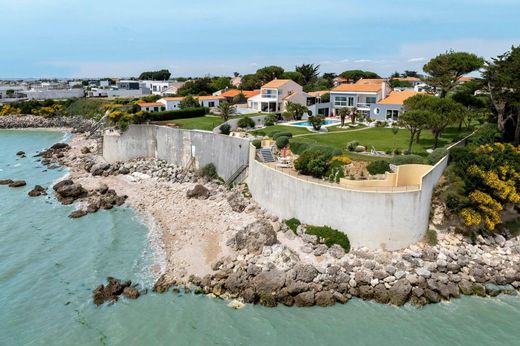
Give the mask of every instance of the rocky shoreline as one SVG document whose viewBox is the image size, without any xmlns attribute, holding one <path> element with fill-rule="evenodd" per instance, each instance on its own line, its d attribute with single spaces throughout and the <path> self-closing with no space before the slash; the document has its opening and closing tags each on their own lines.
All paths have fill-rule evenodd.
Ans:
<svg viewBox="0 0 520 346">
<path fill-rule="evenodd" d="M 73 139 L 69 148 L 52 151 L 45 164 L 64 164 L 71 169 L 69 178 L 71 182 L 54 189 L 60 198 L 60 188 L 78 184 L 82 187 L 80 201 L 101 200 L 108 192 L 114 202 L 118 195 L 139 212 L 147 213 L 154 218 L 159 228 L 160 248 L 165 254 L 165 264 L 155 272 L 158 279 L 152 290 L 156 292 L 179 291 L 179 285 L 192 290 L 197 294 L 206 294 L 226 299 L 272 307 L 281 304 L 288 306 L 326 306 L 346 302 L 353 297 L 400 306 L 408 302 L 417 306 L 444 301 L 464 295 L 493 296 L 500 294 L 516 295 L 520 286 L 520 237 L 505 237 L 499 234 L 485 238 L 480 236 L 472 241 L 442 223 L 442 211 L 435 210 L 433 228 L 438 230 L 438 244 L 433 246 L 420 242 L 400 251 L 372 251 L 362 248 L 356 248 L 347 253 L 338 245 L 328 247 L 315 236 L 305 234 L 303 224 L 294 232 L 281 220 L 262 209 L 251 197 L 245 184 L 229 189 L 216 180 L 211 180 L 162 161 L 153 159 L 137 159 L 129 162 L 109 164 L 96 154 L 96 142 L 80 134 Z M 98 290 L 97 295 L 113 301 L 112 293 L 121 291 L 120 286 L 115 290 Z"/>
<path fill-rule="evenodd" d="M 18 116 L 12 115 L 7 116 L 0 116 L 0 129 L 27 129 L 34 128 L 32 129 L 41 128 L 63 128 L 72 129 L 72 132 L 84 132 L 89 130 L 94 125 L 94 121 L 85 119 L 85 118 L 77 116 L 69 116 L 45 118 L 41 116 L 27 115 L 22 115 Z"/>
</svg>

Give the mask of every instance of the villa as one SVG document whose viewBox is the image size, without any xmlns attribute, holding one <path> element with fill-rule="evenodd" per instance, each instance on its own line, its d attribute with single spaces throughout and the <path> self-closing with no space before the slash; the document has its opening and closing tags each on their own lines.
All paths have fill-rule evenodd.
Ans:
<svg viewBox="0 0 520 346">
<path fill-rule="evenodd" d="M 261 87 L 260 94 L 257 95 L 248 99 L 248 107 L 259 112 L 266 112 L 271 113 L 278 112 L 282 112 L 286 110 L 287 102 L 292 102 L 306 105 L 309 95 L 303 92 L 302 86 L 289 79 L 275 79 Z"/>
<path fill-rule="evenodd" d="M 226 99 L 222 96 L 194 96 L 195 99 L 198 100 L 201 107 L 206 107 L 211 108 L 218 107 L 220 103 Z M 180 104 L 184 97 L 163 97 L 156 102 L 162 105 L 166 111 L 176 110 L 181 109 Z"/>
<path fill-rule="evenodd" d="M 165 108 L 167 111 L 176 110 L 180 109 L 180 102 L 185 98 L 183 97 L 166 97 L 159 99 L 157 102 L 162 104 Z"/>
<path fill-rule="evenodd" d="M 393 122 L 398 120 L 400 115 L 404 112 L 404 101 L 411 97 L 421 93 L 410 90 L 406 91 L 394 91 L 389 94 L 385 99 L 379 101 L 375 104 L 371 104 L 370 109 L 370 118 L 377 120 Z"/>
<path fill-rule="evenodd" d="M 140 111 L 151 112 L 158 112 L 166 110 L 166 109 L 163 103 L 157 102 L 141 102 L 136 104 L 138 106 Z"/>
<path fill-rule="evenodd" d="M 390 94 L 391 89 L 387 82 L 383 79 L 361 79 L 354 84 L 342 84 L 332 89 L 330 93 L 330 97 L 332 109 L 332 114 L 337 115 L 339 110 L 343 108 L 354 108 L 368 115 L 372 105 L 386 98 L 386 96 Z"/>
<path fill-rule="evenodd" d="M 255 96 L 260 94 L 260 89 L 254 90 L 248 90 L 230 89 L 220 94 L 220 96 L 225 98 L 228 102 L 232 102 L 234 98 L 235 97 L 241 94 L 243 94 L 244 95 L 246 99 L 248 99 Z"/>
</svg>

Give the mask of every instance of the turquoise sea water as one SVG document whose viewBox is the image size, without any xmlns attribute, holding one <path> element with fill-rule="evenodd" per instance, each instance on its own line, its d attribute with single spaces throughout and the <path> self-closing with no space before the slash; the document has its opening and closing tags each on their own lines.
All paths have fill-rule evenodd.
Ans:
<svg viewBox="0 0 520 346">
<path fill-rule="evenodd" d="M 520 345 L 520 297 L 500 297 L 495 299 L 465 298 L 421 309 L 410 307 L 399 308 L 356 300 L 329 308 L 266 308 L 259 306 L 248 306 L 240 310 L 233 310 L 222 301 L 201 296 L 165 294 L 149 294 L 135 301 L 121 300 L 115 304 L 96 307 L 91 300 L 91 291 L 109 275 L 138 282 L 149 288 L 153 281 L 148 267 L 155 261 L 147 235 L 148 231 L 131 210 L 118 208 L 71 221 L 67 216 L 75 206 L 62 206 L 52 197 L 28 198 L 27 193 L 36 183 L 48 187 L 67 171 L 46 170 L 31 156 L 37 151 L 63 139 L 64 134 L 47 132 L 0 131 L 0 178 L 27 179 L 28 187 L 14 190 L 0 185 L 0 345 L 283 345 Z M 27 158 L 20 159 L 14 154 L 20 150 L 28 152 Z"/>
</svg>

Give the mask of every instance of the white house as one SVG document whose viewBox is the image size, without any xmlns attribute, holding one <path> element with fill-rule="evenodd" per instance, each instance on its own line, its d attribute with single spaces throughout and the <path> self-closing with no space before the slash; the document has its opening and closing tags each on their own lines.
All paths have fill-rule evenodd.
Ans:
<svg viewBox="0 0 520 346">
<path fill-rule="evenodd" d="M 371 104 L 370 115 L 372 119 L 391 122 L 399 120 L 399 116 L 404 112 L 404 103 L 407 99 L 421 93 L 411 90 L 407 90 L 405 91 L 394 91 L 389 94 L 385 99 L 379 101 L 375 104 Z"/>
<path fill-rule="evenodd" d="M 166 110 L 165 106 L 162 103 L 158 102 L 140 102 L 142 103 L 137 103 L 137 105 L 141 111 L 150 112 L 160 112 Z"/>
<path fill-rule="evenodd" d="M 211 108 L 219 106 L 220 102 L 224 101 L 226 97 L 218 96 L 194 96 L 194 98 L 198 100 L 200 105 L 203 107 L 206 107 Z"/>
<path fill-rule="evenodd" d="M 248 107 L 259 112 L 280 112 L 285 111 L 288 100 L 289 101 L 302 104 L 307 106 L 307 99 L 309 95 L 303 92 L 303 87 L 291 80 L 287 79 L 275 79 L 261 87 L 260 94 L 248 99 Z"/>
<path fill-rule="evenodd" d="M 331 90 L 330 97 L 333 115 L 337 115 L 338 110 L 342 108 L 354 108 L 368 115 L 372 104 L 375 104 L 386 97 L 390 93 L 391 89 L 384 79 L 362 79 L 353 84 L 342 84 Z"/>
<path fill-rule="evenodd" d="M 165 97 L 160 99 L 156 102 L 163 104 L 165 108 L 167 111 L 176 110 L 180 109 L 180 102 L 185 98 L 183 97 Z"/>
</svg>

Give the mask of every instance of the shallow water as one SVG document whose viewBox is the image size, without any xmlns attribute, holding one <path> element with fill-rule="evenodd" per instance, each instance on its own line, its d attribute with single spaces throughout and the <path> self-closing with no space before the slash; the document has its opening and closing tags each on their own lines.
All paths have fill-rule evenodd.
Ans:
<svg viewBox="0 0 520 346">
<path fill-rule="evenodd" d="M 96 307 L 91 301 L 91 291 L 109 275 L 137 282 L 148 288 L 154 281 L 149 272 L 154 260 L 146 228 L 130 209 L 121 208 L 71 220 L 67 216 L 75 207 L 59 205 L 53 197 L 28 198 L 27 193 L 36 183 L 47 187 L 65 174 L 65 170 L 45 170 L 32 156 L 39 150 L 63 139 L 63 134 L 50 132 L 0 131 L 0 178 L 26 179 L 29 186 L 14 190 L 0 185 L 0 345 L 214 345 L 330 345 L 334 344 L 371 345 L 520 345 L 520 298 L 502 296 L 495 299 L 470 297 L 419 309 L 408 306 L 399 308 L 356 300 L 329 308 L 266 308 L 259 306 L 248 306 L 240 310 L 233 310 L 222 301 L 201 296 L 165 294 L 149 294 L 135 301 L 121 300 L 115 304 Z M 23 159 L 17 158 L 15 152 L 23 150 L 29 155 Z"/>
</svg>

